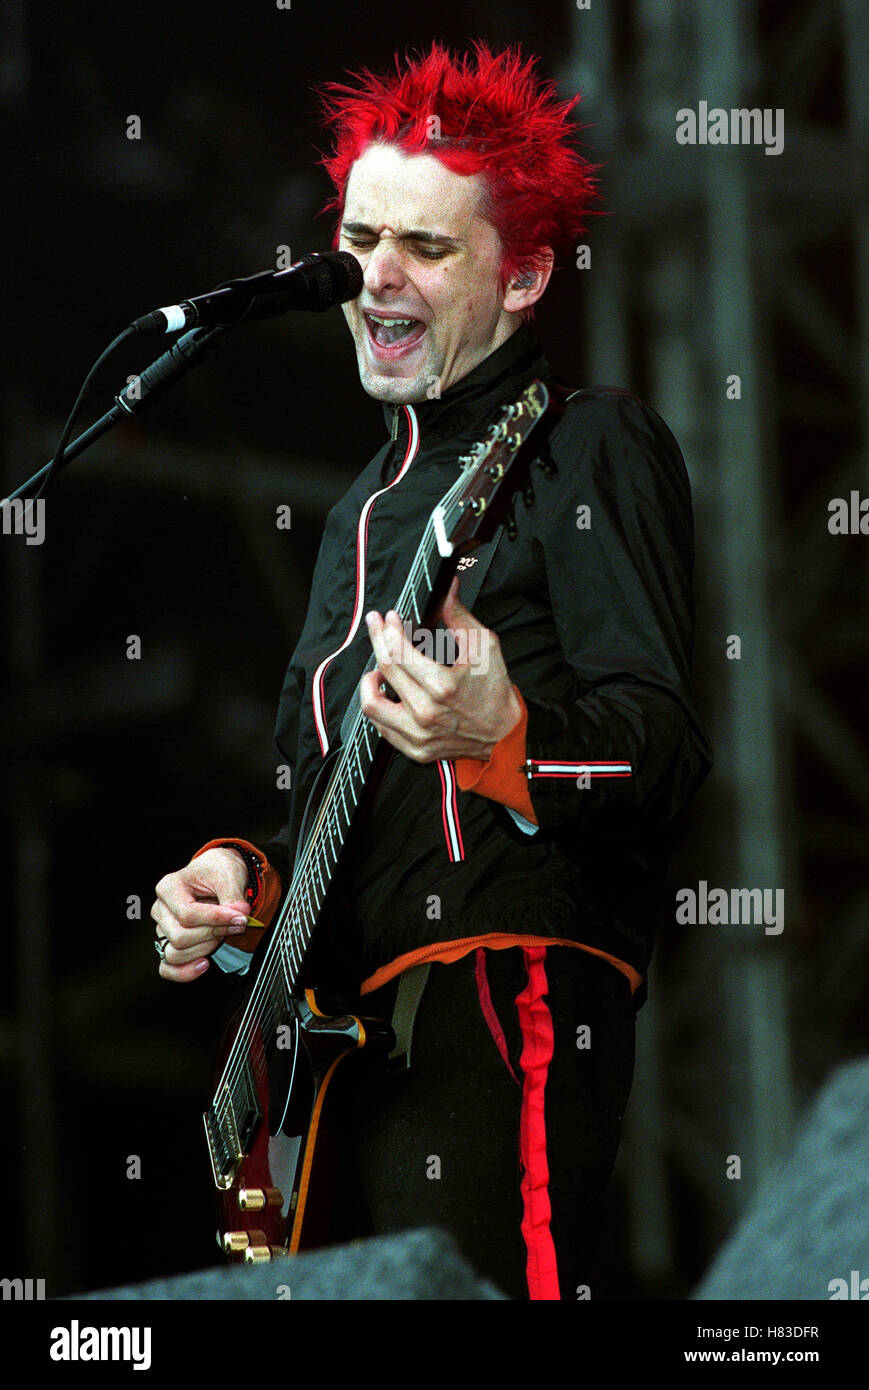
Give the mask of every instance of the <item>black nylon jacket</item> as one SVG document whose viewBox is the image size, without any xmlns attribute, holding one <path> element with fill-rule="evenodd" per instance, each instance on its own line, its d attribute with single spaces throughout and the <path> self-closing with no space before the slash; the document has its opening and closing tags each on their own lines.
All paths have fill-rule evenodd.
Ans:
<svg viewBox="0 0 869 1390">
<path fill-rule="evenodd" d="M 525 834 L 504 807 L 472 791 L 444 798 L 450 768 L 417 764 L 396 753 L 351 854 L 338 926 L 319 936 L 323 960 L 340 955 L 359 980 L 415 948 L 495 930 L 573 939 L 611 953 L 644 973 L 650 958 L 667 861 L 668 827 L 712 766 L 709 745 L 691 690 L 693 529 L 689 482 L 681 453 L 669 430 L 653 410 L 629 393 L 599 387 L 572 400 L 548 435 L 557 475 L 548 481 L 535 470 L 535 504 L 516 507 L 517 539 L 501 539 L 472 611 L 499 636 L 506 665 L 528 708 L 529 791 L 540 830 Z M 456 461 L 529 381 L 553 376 L 532 329 L 525 325 L 438 400 L 383 409 L 392 436 L 328 515 L 316 565 L 306 621 L 286 675 L 275 728 L 281 761 L 292 766 L 288 827 L 264 849 L 285 880 L 305 804 L 323 755 L 315 721 L 311 682 L 321 662 L 345 643 L 357 601 L 357 527 L 366 500 L 400 473 L 410 450 L 414 457 L 398 482 L 375 501 L 368 515 L 362 604 L 355 638 L 329 665 L 322 682 L 324 737 L 336 745 L 342 718 L 372 651 L 363 614 L 395 606 L 428 517 L 457 475 Z M 584 787 L 576 782 L 584 763 L 630 765 L 630 776 L 597 775 Z"/>
</svg>

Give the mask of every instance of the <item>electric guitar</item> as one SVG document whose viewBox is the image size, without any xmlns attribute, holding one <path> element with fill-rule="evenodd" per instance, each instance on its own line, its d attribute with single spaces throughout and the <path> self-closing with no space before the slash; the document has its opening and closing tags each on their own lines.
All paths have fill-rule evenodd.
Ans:
<svg viewBox="0 0 869 1390">
<path fill-rule="evenodd" d="M 376 783 L 392 751 L 358 707 L 354 718 L 345 717 L 342 743 L 326 758 L 311 793 L 302 827 L 291 885 L 272 925 L 268 944 L 244 1011 L 225 1042 L 218 1083 L 203 1120 L 220 1211 L 219 1245 L 232 1260 L 257 1263 L 291 1255 L 327 1241 L 331 1171 L 329 1161 L 330 1087 L 341 1060 L 365 1046 L 389 1050 L 394 1038 L 386 1022 L 352 1015 L 330 1016 L 319 1009 L 314 990 L 303 986 L 303 964 L 355 814 Z M 401 619 L 422 628 L 433 625 L 461 558 L 492 538 L 503 521 L 509 536 L 516 534 L 511 508 L 515 493 L 523 488 L 527 505 L 533 498 L 529 477 L 533 453 L 527 439 L 541 419 L 561 412 L 562 390 L 535 380 L 503 412 L 484 438 L 459 460 L 460 475 L 431 514 L 402 593 L 393 607 Z"/>
</svg>

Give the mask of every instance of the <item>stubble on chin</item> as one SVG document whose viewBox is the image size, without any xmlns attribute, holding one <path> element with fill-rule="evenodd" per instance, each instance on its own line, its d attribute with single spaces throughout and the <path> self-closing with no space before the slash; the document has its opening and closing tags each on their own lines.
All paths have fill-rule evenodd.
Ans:
<svg viewBox="0 0 869 1390">
<path fill-rule="evenodd" d="M 434 363 L 427 362 L 411 377 L 381 374 L 372 370 L 363 349 L 357 352 L 357 362 L 362 389 L 370 396 L 386 404 L 417 404 L 429 399 L 429 391 L 440 379 Z"/>
</svg>

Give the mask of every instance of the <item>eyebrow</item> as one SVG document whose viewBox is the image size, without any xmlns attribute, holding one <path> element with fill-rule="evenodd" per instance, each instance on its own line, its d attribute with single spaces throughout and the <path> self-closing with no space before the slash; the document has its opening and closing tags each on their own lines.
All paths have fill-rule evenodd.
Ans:
<svg viewBox="0 0 869 1390">
<path fill-rule="evenodd" d="M 397 239 L 403 241 L 409 240 L 422 242 L 428 244 L 438 244 L 457 249 L 464 244 L 461 240 L 450 236 L 446 234 L 418 229 L 412 229 L 398 235 Z M 365 234 L 374 237 L 378 235 L 374 228 L 366 224 L 352 221 L 342 223 L 341 232 L 353 235 Z"/>
</svg>

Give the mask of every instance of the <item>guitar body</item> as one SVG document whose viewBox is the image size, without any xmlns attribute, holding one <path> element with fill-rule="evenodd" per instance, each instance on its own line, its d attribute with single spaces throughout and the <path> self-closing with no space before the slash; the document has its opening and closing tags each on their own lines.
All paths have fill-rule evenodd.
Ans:
<svg viewBox="0 0 869 1390">
<path fill-rule="evenodd" d="M 219 1191 L 220 1243 L 226 1255 L 254 1264 L 319 1246 L 327 1241 L 340 1129 L 333 1103 L 335 1074 L 343 1059 L 369 1044 L 386 1046 L 392 1035 L 388 1025 L 378 1020 L 364 1020 L 353 1015 L 327 1016 L 318 1009 L 312 989 L 292 998 L 289 1011 L 277 1028 L 277 1045 L 268 1064 L 262 1038 L 250 1048 L 255 1093 L 249 1114 L 240 1117 L 243 1131 L 251 1131 L 228 1184 Z"/>
</svg>

